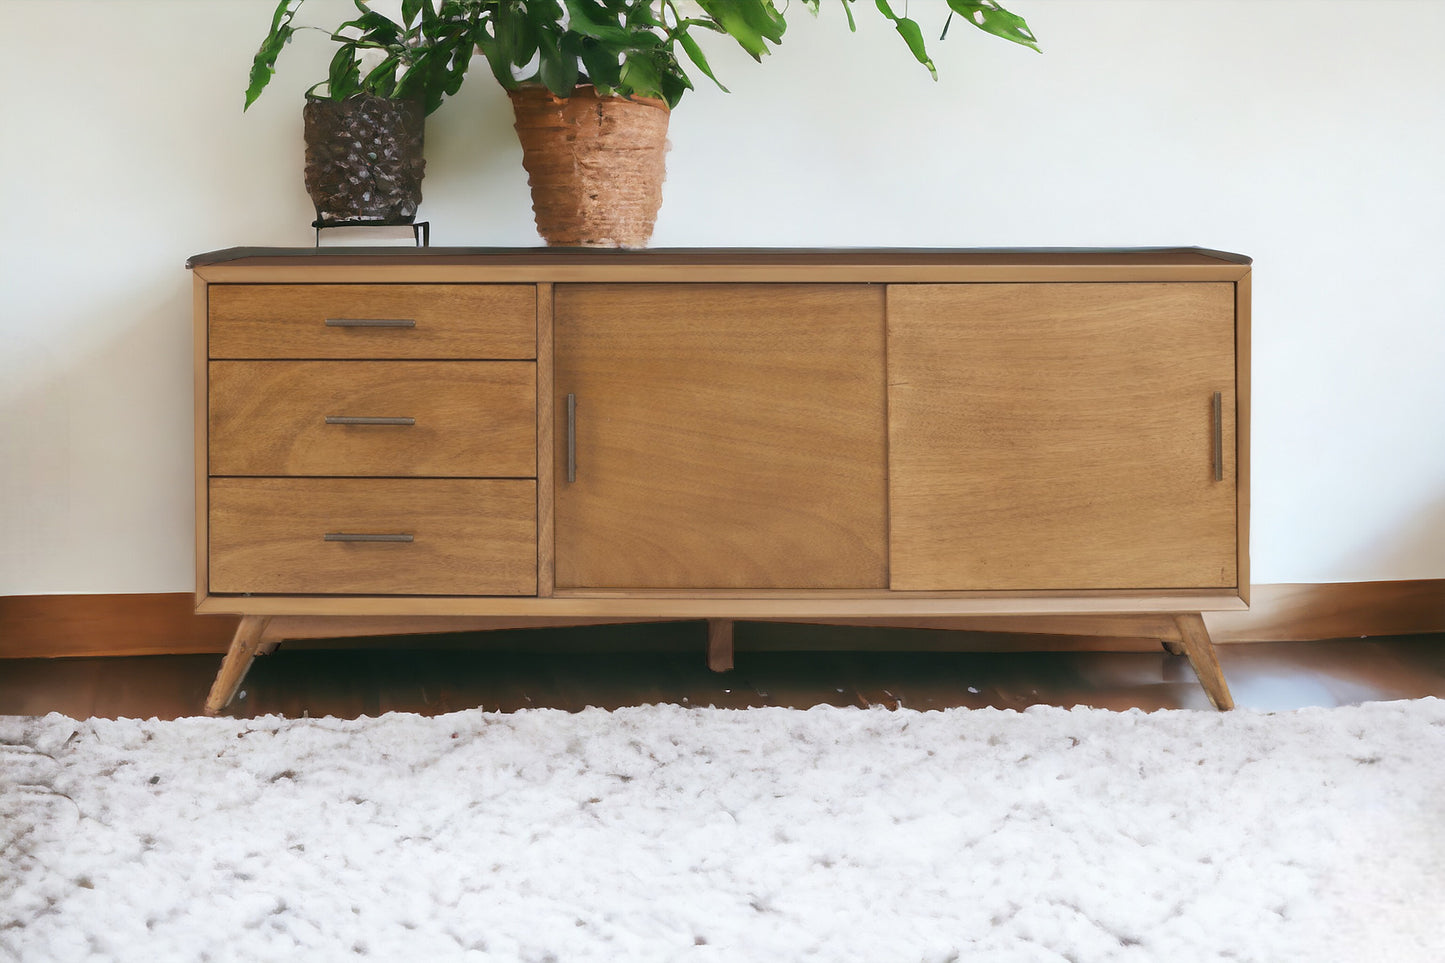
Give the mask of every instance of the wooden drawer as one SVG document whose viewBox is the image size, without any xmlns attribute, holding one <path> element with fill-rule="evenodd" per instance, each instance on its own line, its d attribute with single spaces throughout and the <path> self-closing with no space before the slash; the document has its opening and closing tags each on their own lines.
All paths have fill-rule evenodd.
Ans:
<svg viewBox="0 0 1445 963">
<path fill-rule="evenodd" d="M 209 364 L 210 475 L 448 476 L 453 477 L 534 477 L 536 461 L 536 368 L 532 362 L 217 361 Z M 412 419 L 412 425 L 346 423 L 335 420 L 357 418 Z"/>
<path fill-rule="evenodd" d="M 213 284 L 208 287 L 209 357 L 218 358 L 364 359 L 368 358 L 467 359 L 531 359 L 536 357 L 536 293 L 533 285 L 459 284 Z"/>
<path fill-rule="evenodd" d="M 211 593 L 453 595 L 530 595 L 536 592 L 536 484 L 534 480 L 376 479 L 283 479 L 219 478 L 210 480 L 209 587 Z M 411 540 L 326 540 L 327 535 L 407 537 Z"/>
</svg>

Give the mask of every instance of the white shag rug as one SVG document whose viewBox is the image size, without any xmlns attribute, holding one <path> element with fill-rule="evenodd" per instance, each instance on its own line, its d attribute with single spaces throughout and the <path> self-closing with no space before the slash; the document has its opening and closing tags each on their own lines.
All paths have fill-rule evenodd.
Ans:
<svg viewBox="0 0 1445 963">
<path fill-rule="evenodd" d="M 1026 710 L 703 709 L 655 706 L 609 711 L 464 712 L 435 718 L 396 714 L 375 719 L 114 721 L 0 716 L 0 959 L 28 961 L 384 960 L 393 961 L 1114 961 L 1437 961 L 1445 959 L 1445 700 L 1425 700 L 1286 712 Z"/>
</svg>

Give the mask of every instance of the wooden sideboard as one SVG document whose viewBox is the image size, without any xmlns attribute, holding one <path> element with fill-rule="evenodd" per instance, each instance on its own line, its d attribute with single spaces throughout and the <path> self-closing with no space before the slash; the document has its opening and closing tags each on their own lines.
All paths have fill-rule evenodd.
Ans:
<svg viewBox="0 0 1445 963">
<path fill-rule="evenodd" d="M 1249 258 L 1201 249 L 956 251 L 340 249 L 233 249 L 195 257 L 197 611 L 243 615 L 206 707 L 213 714 L 229 703 L 253 658 L 282 639 L 666 619 L 709 619 L 709 664 L 730 668 L 733 620 L 759 619 L 1156 637 L 1188 658 L 1216 707 L 1232 704 L 1200 613 L 1248 606 Z"/>
</svg>

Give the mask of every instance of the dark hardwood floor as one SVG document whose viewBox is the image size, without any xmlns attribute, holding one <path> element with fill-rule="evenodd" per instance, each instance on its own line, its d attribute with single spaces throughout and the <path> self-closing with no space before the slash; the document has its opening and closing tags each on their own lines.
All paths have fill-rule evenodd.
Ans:
<svg viewBox="0 0 1445 963">
<path fill-rule="evenodd" d="M 746 627 L 740 625 L 736 670 L 715 675 L 704 664 L 705 623 L 665 623 L 561 630 L 529 630 L 478 637 L 412 637 L 348 648 L 306 647 L 294 642 L 257 661 L 227 715 L 373 716 L 389 711 L 440 714 L 480 706 L 493 711 L 546 706 L 572 711 L 591 705 L 610 708 L 654 703 L 725 707 L 841 705 L 934 709 L 954 706 L 1020 708 L 1035 704 L 1088 705 L 1113 709 L 1209 708 L 1186 660 L 1161 651 L 959 652 L 917 651 L 748 651 Z M 1220 659 L 1238 706 L 1269 711 L 1445 695 L 1445 635 L 1219 646 Z M 220 661 L 219 655 L 0 661 L 0 714 L 175 718 L 198 713 Z M 937 644 L 938 634 L 894 632 L 887 640 L 901 649 L 915 636 L 922 646 Z M 838 630 L 851 645 L 871 630 Z M 830 630 L 810 629 L 810 645 Z"/>
</svg>

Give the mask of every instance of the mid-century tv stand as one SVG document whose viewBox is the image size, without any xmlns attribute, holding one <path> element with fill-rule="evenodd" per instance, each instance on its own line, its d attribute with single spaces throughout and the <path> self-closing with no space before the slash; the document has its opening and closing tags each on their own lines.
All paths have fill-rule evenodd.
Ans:
<svg viewBox="0 0 1445 963">
<path fill-rule="evenodd" d="M 1214 706 L 1233 704 L 1200 613 L 1248 606 L 1249 259 L 1208 250 L 429 250 L 233 249 L 195 257 L 198 611 L 243 616 L 205 709 L 215 714 L 230 702 L 253 657 L 281 639 L 651 620 L 708 619 L 712 667 L 731 666 L 733 621 L 755 619 L 1156 637 L 1188 657 Z"/>
</svg>

